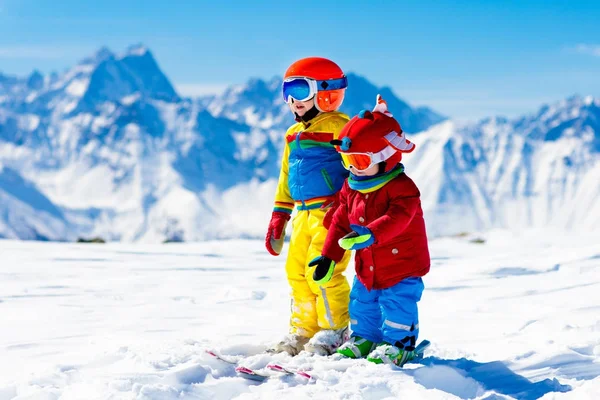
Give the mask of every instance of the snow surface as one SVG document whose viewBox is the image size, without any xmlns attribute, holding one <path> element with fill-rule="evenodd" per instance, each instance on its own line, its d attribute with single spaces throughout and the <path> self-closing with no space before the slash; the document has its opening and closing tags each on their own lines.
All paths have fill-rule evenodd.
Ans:
<svg viewBox="0 0 600 400">
<path fill-rule="evenodd" d="M 417 399 L 597 399 L 600 393 L 600 247 L 595 236 L 530 231 L 513 238 L 506 231 L 495 231 L 477 236 L 448 237 L 431 240 L 432 270 L 425 278 L 426 289 L 420 305 L 421 338 L 433 342 L 421 364 L 410 365 L 402 371 L 358 361 L 335 361 L 303 354 L 291 360 L 282 354 L 276 358 L 283 363 L 309 369 L 319 379 L 310 385 L 291 377 L 256 384 L 236 376 L 232 366 L 207 356 L 205 349 L 217 349 L 226 354 L 254 354 L 243 363 L 252 368 L 265 366 L 272 358 L 257 353 L 286 333 L 289 315 L 288 287 L 283 266 L 285 258 L 268 256 L 260 241 L 223 241 L 160 245 L 128 244 L 89 245 L 82 244 L 0 241 L 0 400 L 9 399 L 379 399 L 391 398 Z M 485 244 L 473 243 L 480 237 Z"/>
</svg>

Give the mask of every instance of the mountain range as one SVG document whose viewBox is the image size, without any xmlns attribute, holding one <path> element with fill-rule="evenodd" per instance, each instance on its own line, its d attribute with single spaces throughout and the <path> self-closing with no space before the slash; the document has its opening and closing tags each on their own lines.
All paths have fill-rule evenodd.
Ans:
<svg viewBox="0 0 600 400">
<path fill-rule="evenodd" d="M 104 48 L 63 73 L 43 75 L 37 71 L 26 77 L 0 76 L 0 238 L 63 240 L 98 236 L 108 240 L 157 242 L 167 240 L 201 240 L 215 238 L 263 236 L 270 214 L 285 129 L 294 121 L 280 94 L 281 78 L 253 79 L 244 84 L 233 85 L 221 94 L 192 99 L 179 96 L 148 48 L 137 44 L 118 55 Z M 514 119 L 495 117 L 472 123 L 457 123 L 426 107 L 412 107 L 387 87 L 378 87 L 360 75 L 348 73 L 349 86 L 342 110 L 350 115 L 373 106 L 376 95 L 380 92 L 418 150 L 405 156 L 406 171 L 420 187 L 429 233 L 436 235 L 501 227 L 506 228 L 555 227 L 561 229 L 596 229 L 600 221 L 600 100 L 592 97 L 575 97 L 541 108 L 538 113 Z"/>
</svg>

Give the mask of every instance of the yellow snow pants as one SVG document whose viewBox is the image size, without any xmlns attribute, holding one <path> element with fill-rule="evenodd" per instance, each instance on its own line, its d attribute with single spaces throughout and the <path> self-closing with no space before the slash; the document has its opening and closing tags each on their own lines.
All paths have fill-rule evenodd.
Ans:
<svg viewBox="0 0 600 400">
<path fill-rule="evenodd" d="M 349 321 L 348 309 L 350 288 L 346 278 L 343 273 L 347 267 L 352 253 L 348 250 L 342 260 L 336 266 L 331 280 L 322 286 L 315 283 L 313 279 L 314 267 L 308 267 L 309 262 L 316 257 L 320 256 L 328 232 L 323 225 L 324 211 L 320 209 L 298 211 L 292 222 L 292 233 L 286 267 L 287 278 L 291 287 L 292 304 L 291 308 L 290 333 L 302 335 L 309 338 L 322 329 L 339 329 L 348 325 Z"/>
</svg>

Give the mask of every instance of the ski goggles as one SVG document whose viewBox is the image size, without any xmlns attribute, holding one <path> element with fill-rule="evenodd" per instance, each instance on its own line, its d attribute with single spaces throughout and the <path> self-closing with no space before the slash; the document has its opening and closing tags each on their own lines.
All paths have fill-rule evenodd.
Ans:
<svg viewBox="0 0 600 400">
<path fill-rule="evenodd" d="M 367 152 L 365 153 L 341 153 L 343 167 L 350 171 L 364 171 L 381 162 L 385 161 L 394 155 L 397 151 L 394 147 L 388 146 L 381 151 L 376 153 Z"/>
<path fill-rule="evenodd" d="M 348 86 L 346 76 L 338 79 L 322 80 L 315 80 L 310 78 L 302 77 L 289 78 L 284 80 L 282 88 L 283 96 L 285 102 L 290 103 L 292 99 L 296 101 L 306 101 L 314 97 L 319 90 L 332 90 L 343 89 Z"/>
</svg>

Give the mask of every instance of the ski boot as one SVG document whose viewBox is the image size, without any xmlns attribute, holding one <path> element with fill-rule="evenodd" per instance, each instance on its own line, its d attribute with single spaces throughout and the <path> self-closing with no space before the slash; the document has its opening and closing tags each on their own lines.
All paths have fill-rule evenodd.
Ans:
<svg viewBox="0 0 600 400">
<path fill-rule="evenodd" d="M 412 360 L 416 357 L 416 354 L 413 347 L 402 348 L 385 343 L 383 343 L 375 348 L 367 357 L 368 361 L 378 364 L 393 364 L 401 368 L 406 363 Z"/>
<path fill-rule="evenodd" d="M 338 353 L 350 358 L 364 358 L 372 351 L 376 348 L 376 343 L 360 337 L 358 336 L 353 336 L 347 341 L 343 344 L 337 349 L 337 353 Z"/>
<path fill-rule="evenodd" d="M 296 334 L 287 334 L 280 342 L 275 345 L 270 349 L 268 351 L 272 353 L 280 353 L 285 352 L 292 356 L 299 354 L 305 347 L 310 338 Z"/>
<path fill-rule="evenodd" d="M 315 354 L 325 356 L 333 354 L 339 346 L 343 344 L 347 340 L 349 335 L 348 328 L 345 327 L 337 330 L 322 330 L 315 334 L 305 346 L 305 351 Z"/>
</svg>

